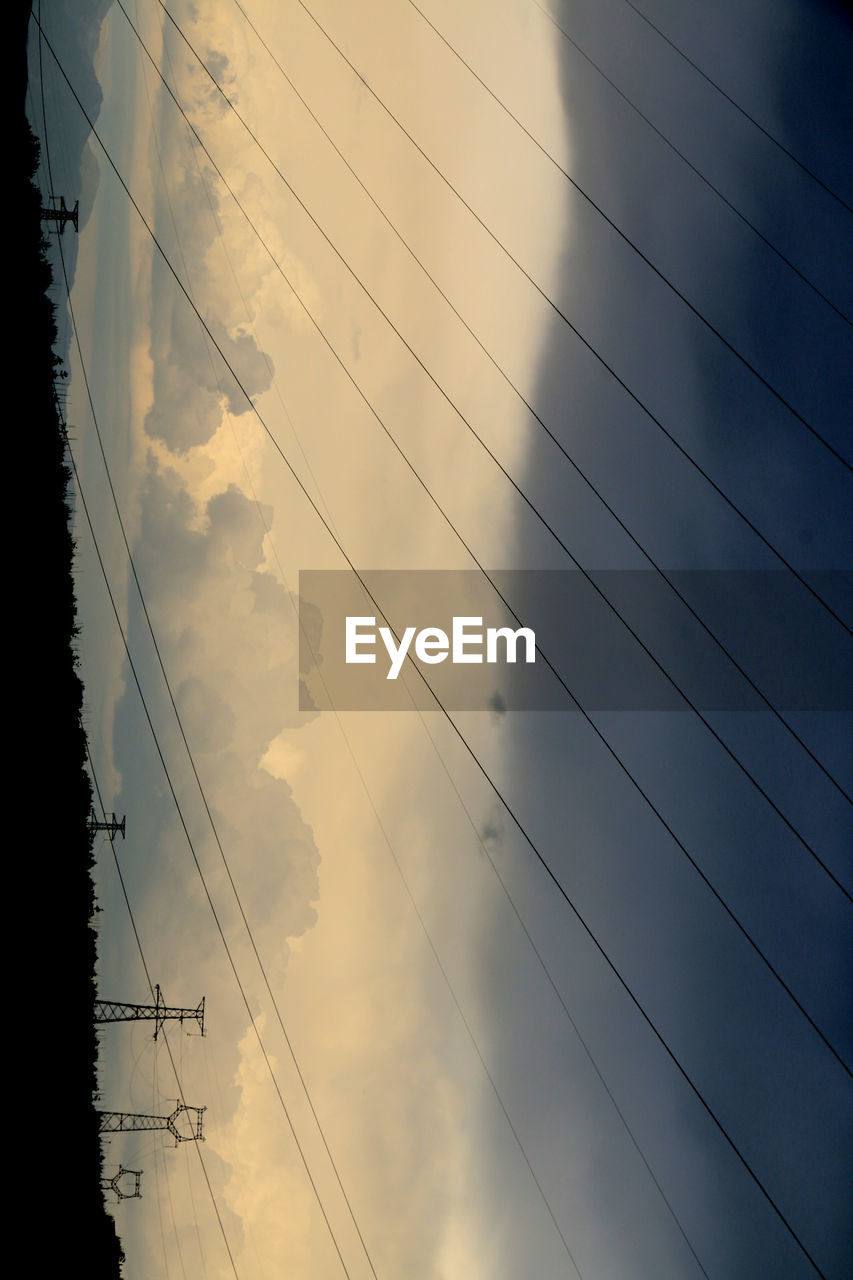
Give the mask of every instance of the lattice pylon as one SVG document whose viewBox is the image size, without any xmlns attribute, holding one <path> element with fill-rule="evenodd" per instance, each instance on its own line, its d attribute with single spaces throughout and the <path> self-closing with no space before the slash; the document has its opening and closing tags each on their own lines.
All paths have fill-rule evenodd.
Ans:
<svg viewBox="0 0 853 1280">
<path fill-rule="evenodd" d="M 65 226 L 70 223 L 73 227 L 76 233 L 79 229 L 78 223 L 79 217 L 79 200 L 75 201 L 73 208 L 69 210 L 66 206 L 64 196 L 60 196 L 58 207 L 55 202 L 58 197 L 50 197 L 53 202 L 51 206 L 42 207 L 40 215 L 42 221 L 54 224 L 60 235 L 64 232 Z"/>
<path fill-rule="evenodd" d="M 198 1024 L 201 1034 L 204 1035 L 204 1017 L 205 997 L 196 1008 L 183 1008 L 166 1006 L 163 1000 L 160 985 L 155 985 L 155 1004 L 141 1004 L 97 999 L 95 1003 L 95 1024 L 124 1021 L 154 1020 L 155 1024 L 154 1038 L 156 1040 L 164 1022 L 168 1020 L 187 1021 L 194 1021 Z"/>
<path fill-rule="evenodd" d="M 133 1131 L 145 1131 L 168 1130 L 175 1139 L 175 1143 L 186 1141 L 203 1141 L 202 1124 L 205 1107 L 194 1107 L 178 1102 L 175 1110 L 170 1116 L 160 1116 L 148 1114 L 105 1111 L 99 1111 L 99 1133 L 106 1134 Z M 183 1113 L 189 1117 L 192 1112 L 196 1119 L 188 1119 L 189 1133 L 182 1133 L 177 1126 L 178 1119 Z"/>
<path fill-rule="evenodd" d="M 142 1171 L 131 1170 L 120 1165 L 118 1172 L 110 1179 L 101 1179 L 101 1190 L 114 1192 L 118 1200 L 133 1198 L 141 1198 L 141 1181 Z M 133 1177 L 132 1190 L 125 1190 L 120 1182 L 128 1176 Z"/>
<path fill-rule="evenodd" d="M 125 839 L 125 833 L 126 815 L 118 820 L 114 812 L 109 819 L 105 815 L 104 820 L 98 820 L 93 811 L 89 818 L 89 829 L 91 833 L 104 832 L 109 835 L 111 842 L 115 841 L 115 837 L 118 833 Z"/>
</svg>

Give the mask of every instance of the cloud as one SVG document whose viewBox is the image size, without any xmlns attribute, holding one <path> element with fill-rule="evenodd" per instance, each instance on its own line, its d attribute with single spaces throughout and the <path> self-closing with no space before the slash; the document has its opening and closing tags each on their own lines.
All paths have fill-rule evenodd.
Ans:
<svg viewBox="0 0 853 1280">
<path fill-rule="evenodd" d="M 141 497 L 141 536 L 136 563 L 161 653 L 225 854 L 241 894 L 243 908 L 263 947 L 271 977 L 282 976 L 288 955 L 287 937 L 297 937 L 314 924 L 320 857 L 311 828 L 304 821 L 287 782 L 262 766 L 271 745 L 285 729 L 307 723 L 297 706 L 298 674 L 297 621 L 289 593 L 263 565 L 265 531 L 274 518 L 271 507 L 260 507 L 233 484 L 200 506 L 173 470 L 161 468 L 151 455 Z M 234 898 L 216 851 L 207 876 L 226 923 L 240 925 Z M 184 918 L 182 933 L 172 944 L 181 951 L 192 931 Z M 187 862 L 184 873 L 193 894 L 198 890 L 195 870 Z M 199 932 L 192 945 L 202 945 Z"/>
<path fill-rule="evenodd" d="M 233 557 L 236 563 L 255 569 L 263 557 L 263 544 L 267 523 L 271 519 L 272 510 L 268 505 L 260 509 L 245 496 L 236 484 L 231 483 L 226 490 L 212 497 L 207 504 L 206 510 L 210 537 L 215 554 Z M 282 600 L 277 591 L 270 596 L 262 596 L 268 607 Z M 263 578 L 269 585 L 275 582 L 267 573 Z"/>
<path fill-rule="evenodd" d="M 274 374 L 271 358 L 260 350 L 247 326 L 251 323 L 246 282 L 239 289 L 219 260 L 218 181 L 212 169 L 184 168 L 169 182 L 168 195 L 160 194 L 154 222 L 159 241 L 207 327 L 208 333 L 174 279 L 173 272 L 158 253 L 152 261 L 152 323 L 150 348 L 153 371 L 153 402 L 145 420 L 145 432 L 152 438 L 161 440 L 179 454 L 210 441 L 227 411 L 238 416 L 251 410 L 252 398 L 270 388 Z M 166 140 L 164 165 L 175 171 L 181 163 Z M 264 271 L 256 264 L 250 283 L 254 292 L 261 285 Z M 268 261 L 264 270 L 273 270 Z"/>
<path fill-rule="evenodd" d="M 234 1077 L 240 1099 L 230 1121 L 216 1133 L 216 1149 L 227 1158 L 229 1174 L 224 1196 L 231 1212 L 239 1216 L 242 1232 L 250 1245 L 252 1257 L 245 1262 L 278 1272 L 325 1277 L 339 1274 L 340 1266 L 279 1101 L 273 1089 L 266 1064 L 259 1053 L 254 1032 L 249 1028 L 239 1043 L 239 1063 Z M 256 1025 L 266 1041 L 269 1037 L 270 1024 L 262 1016 Z M 276 1054 L 268 1058 L 278 1078 L 282 1069 Z"/>
<path fill-rule="evenodd" d="M 195 751 L 208 752 L 219 752 L 229 745 L 233 739 L 234 727 L 234 713 L 208 681 L 195 677 L 190 677 L 182 683 L 177 692 L 177 700 L 185 730 L 195 746 Z"/>
<path fill-rule="evenodd" d="M 314 903 L 319 896 L 318 872 L 320 857 L 311 828 L 305 823 L 288 783 L 259 768 L 249 768 L 232 752 L 221 753 L 209 777 L 210 791 L 227 802 L 227 809 L 217 804 L 217 827 L 230 861 L 240 869 L 239 880 L 243 908 L 254 929 L 271 927 L 270 941 L 300 936 L 316 922 Z M 271 980 L 277 975 L 267 965 Z"/>
<path fill-rule="evenodd" d="M 142 529 L 138 562 L 158 627 L 174 646 L 172 662 L 183 681 L 203 671 L 218 700 L 235 711 L 234 744 L 240 758 L 257 765 L 284 726 L 305 723 L 298 711 L 298 625 L 294 606 L 287 590 L 263 564 L 265 535 L 273 520 L 273 508 L 256 503 L 233 483 L 199 507 L 175 472 L 159 466 L 152 457 L 142 491 Z"/>
<path fill-rule="evenodd" d="M 251 411 L 253 397 L 268 389 L 272 381 L 272 363 L 258 348 L 253 337 L 245 331 L 228 332 L 217 319 L 205 317 L 219 350 L 210 341 L 184 299 L 170 300 L 165 308 L 155 300 L 155 312 L 161 312 L 153 327 L 151 349 L 153 368 L 153 404 L 146 417 L 145 430 L 150 437 L 161 440 L 173 451 L 181 453 L 208 442 L 219 428 L 225 411 L 238 415 Z"/>
<path fill-rule="evenodd" d="M 270 388 L 272 383 L 273 373 L 272 363 L 267 355 L 259 350 L 253 337 L 246 330 L 237 330 L 232 336 L 216 319 L 210 319 L 208 323 L 216 343 L 225 360 L 218 360 L 220 367 L 215 375 L 217 390 L 225 397 L 229 411 L 236 415 L 249 412 L 251 408 L 251 397 Z"/>
</svg>

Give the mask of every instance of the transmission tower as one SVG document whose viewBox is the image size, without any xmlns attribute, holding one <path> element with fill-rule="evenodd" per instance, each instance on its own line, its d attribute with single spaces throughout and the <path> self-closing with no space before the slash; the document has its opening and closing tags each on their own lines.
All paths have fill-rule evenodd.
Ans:
<svg viewBox="0 0 853 1280">
<path fill-rule="evenodd" d="M 146 1005 L 131 1003 L 101 1000 L 95 1000 L 95 1024 L 125 1021 L 151 1020 L 155 1022 L 154 1040 L 156 1040 L 164 1022 L 168 1020 L 176 1020 L 182 1023 L 186 1020 L 197 1021 L 200 1031 L 204 1036 L 204 997 L 195 1009 L 189 1008 L 167 1007 L 163 1001 L 160 987 L 158 983 L 155 987 L 155 1003 Z"/>
<path fill-rule="evenodd" d="M 203 1141 L 202 1122 L 205 1107 L 194 1107 L 178 1102 L 175 1111 L 169 1116 L 161 1116 L 145 1114 L 104 1111 L 99 1111 L 99 1133 L 106 1134 L 133 1131 L 144 1131 L 167 1130 L 174 1136 L 176 1145 L 184 1141 Z M 176 1122 L 183 1113 L 187 1113 L 189 1133 L 182 1133 L 178 1128 Z M 189 1113 L 195 1113 L 195 1121 L 190 1117 Z"/>
<path fill-rule="evenodd" d="M 120 834 L 124 839 L 125 835 L 125 828 L 126 818 L 124 815 L 121 820 L 117 819 L 114 812 L 110 819 L 106 819 L 102 821 L 98 820 L 93 811 L 90 815 L 88 825 L 91 833 L 104 832 L 108 833 L 111 841 L 114 841 L 116 834 Z"/>
<path fill-rule="evenodd" d="M 69 210 L 66 205 L 64 197 L 59 197 L 59 207 L 55 206 L 57 197 L 51 196 L 52 205 L 48 207 L 42 207 L 40 216 L 42 221 L 55 224 L 60 235 L 64 232 L 65 226 L 70 222 L 76 233 L 79 229 L 78 224 L 79 200 L 75 201 L 73 209 Z"/>
<path fill-rule="evenodd" d="M 141 1179 L 142 1171 L 137 1171 L 125 1168 L 120 1165 L 118 1172 L 110 1179 L 101 1179 L 101 1187 L 103 1191 L 114 1191 L 118 1200 L 133 1198 L 141 1198 Z M 122 1178 L 129 1174 L 134 1180 L 132 1190 L 124 1190 L 121 1183 Z"/>
</svg>

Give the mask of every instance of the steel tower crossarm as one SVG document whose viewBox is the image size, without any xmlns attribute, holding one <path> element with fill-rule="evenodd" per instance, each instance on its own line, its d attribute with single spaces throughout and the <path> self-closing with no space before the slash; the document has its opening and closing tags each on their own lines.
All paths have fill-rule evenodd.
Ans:
<svg viewBox="0 0 853 1280">
<path fill-rule="evenodd" d="M 159 983 L 155 988 L 155 1004 L 140 1004 L 128 1002 L 103 1000 L 95 1000 L 95 1024 L 124 1021 L 154 1020 L 155 1024 L 154 1038 L 156 1039 L 165 1020 L 175 1020 L 182 1023 L 186 1020 L 197 1022 L 202 1036 L 204 1032 L 204 996 L 197 1008 L 183 1008 L 166 1006 L 162 999 Z"/>
<path fill-rule="evenodd" d="M 183 1141 L 203 1141 L 202 1125 L 205 1108 L 193 1107 L 179 1102 L 174 1112 L 168 1116 L 108 1111 L 99 1111 L 99 1132 L 105 1134 L 134 1131 L 146 1131 L 167 1130 L 174 1136 L 176 1144 Z M 177 1126 L 178 1118 L 185 1113 L 194 1113 L 195 1119 L 189 1119 L 189 1133 L 182 1133 Z"/>
</svg>

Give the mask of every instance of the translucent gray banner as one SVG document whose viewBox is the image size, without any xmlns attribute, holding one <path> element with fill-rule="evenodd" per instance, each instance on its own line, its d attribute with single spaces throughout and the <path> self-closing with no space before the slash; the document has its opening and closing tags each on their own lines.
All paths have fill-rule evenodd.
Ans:
<svg viewBox="0 0 853 1280">
<path fill-rule="evenodd" d="M 478 571 L 359 571 L 301 571 L 300 576 L 300 709 L 379 710 L 435 709 L 437 702 L 449 710 L 659 710 L 748 711 L 767 709 L 761 694 L 780 712 L 853 710 L 853 641 L 847 630 L 800 581 L 786 571 L 672 571 L 666 578 L 653 571 L 600 571 L 586 576 L 577 571 L 515 570 L 490 572 L 491 581 Z M 853 618 L 853 573 L 810 572 L 808 585 L 845 620 Z M 530 662 L 530 631 L 535 637 L 535 656 Z"/>
</svg>

